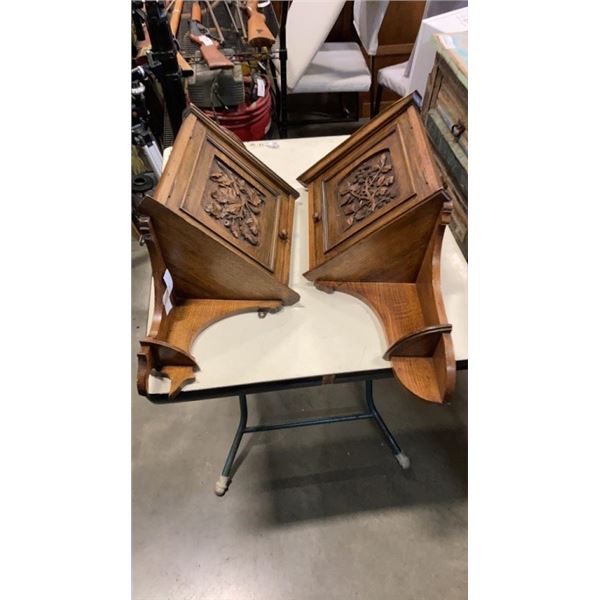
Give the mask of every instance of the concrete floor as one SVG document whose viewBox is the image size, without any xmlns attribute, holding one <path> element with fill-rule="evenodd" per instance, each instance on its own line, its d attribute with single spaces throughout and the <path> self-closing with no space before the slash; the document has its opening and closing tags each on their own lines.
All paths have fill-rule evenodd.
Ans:
<svg viewBox="0 0 600 600">
<path fill-rule="evenodd" d="M 374 382 L 375 399 L 385 419 L 412 462 L 412 470 L 402 472 L 373 422 L 344 423 L 245 436 L 229 492 L 221 499 L 212 492 L 238 421 L 237 398 L 226 398 L 163 406 L 152 405 L 132 388 L 132 454 L 133 600 L 335 600 L 339 599 L 450 600 L 467 598 L 467 372 L 460 372 L 454 405 L 439 408 L 413 398 L 392 379 Z M 362 404 L 362 385 L 346 384 L 249 396 L 249 423 L 324 415 L 334 411 L 353 411 Z M 134 371 L 138 339 L 145 332 L 150 272 L 145 249 L 134 244 L 132 252 L 132 367 Z"/>
</svg>

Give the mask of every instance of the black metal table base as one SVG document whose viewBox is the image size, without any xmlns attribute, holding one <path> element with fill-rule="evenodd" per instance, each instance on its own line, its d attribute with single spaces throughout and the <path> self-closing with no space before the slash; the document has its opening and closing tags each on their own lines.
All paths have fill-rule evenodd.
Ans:
<svg viewBox="0 0 600 600">
<path fill-rule="evenodd" d="M 240 418 L 237 430 L 227 456 L 221 475 L 215 485 L 215 493 L 219 496 L 223 496 L 230 485 L 232 467 L 244 434 L 274 430 L 361 420 L 373 419 L 377 424 L 400 466 L 404 469 L 410 468 L 410 458 L 403 452 L 375 406 L 373 395 L 373 384 L 371 379 L 366 379 L 365 384 L 365 393 L 367 408 L 365 412 L 311 419 L 307 419 L 282 423 L 251 426 L 246 425 L 248 414 L 246 393 L 239 393 Z"/>
</svg>

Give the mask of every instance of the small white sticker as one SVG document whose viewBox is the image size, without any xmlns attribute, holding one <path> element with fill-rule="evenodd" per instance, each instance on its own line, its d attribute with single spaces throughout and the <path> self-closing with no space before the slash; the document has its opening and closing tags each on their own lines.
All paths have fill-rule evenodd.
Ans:
<svg viewBox="0 0 600 600">
<path fill-rule="evenodd" d="M 257 93 L 258 97 L 264 97 L 265 93 L 265 82 L 262 78 L 258 78 L 257 81 Z"/>
<path fill-rule="evenodd" d="M 209 46 L 213 45 L 213 42 L 208 36 L 204 35 L 200 35 L 199 38 L 202 44 Z"/>
</svg>

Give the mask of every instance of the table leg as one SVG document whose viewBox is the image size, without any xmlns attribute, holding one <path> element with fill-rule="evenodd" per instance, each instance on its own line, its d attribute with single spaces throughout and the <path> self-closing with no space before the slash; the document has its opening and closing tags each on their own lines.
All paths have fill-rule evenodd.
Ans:
<svg viewBox="0 0 600 600">
<path fill-rule="evenodd" d="M 252 433 L 300 427 L 369 419 L 374 419 L 391 449 L 397 461 L 403 469 L 408 469 L 410 465 L 410 459 L 401 449 L 377 409 L 373 397 L 373 383 L 371 379 L 366 379 L 366 401 L 368 409 L 366 412 L 312 419 L 308 419 L 274 424 L 265 424 L 248 427 L 247 422 L 248 411 L 246 394 L 242 392 L 239 396 L 240 417 L 238 426 L 228 453 L 221 475 L 215 485 L 215 493 L 219 496 L 224 496 L 231 482 L 231 471 L 244 433 Z"/>
<path fill-rule="evenodd" d="M 239 394 L 240 417 L 239 424 L 225 462 L 221 475 L 215 485 L 215 493 L 219 496 L 223 496 L 227 490 L 231 480 L 230 473 L 243 435 L 246 431 L 247 421 L 247 402 L 245 394 Z"/>
<path fill-rule="evenodd" d="M 396 459 L 402 468 L 402 469 L 406 469 L 410 468 L 410 458 L 403 452 L 378 411 L 375 404 L 373 394 L 373 382 L 369 378 L 366 382 L 366 400 L 369 411 L 382 432 Z"/>
</svg>

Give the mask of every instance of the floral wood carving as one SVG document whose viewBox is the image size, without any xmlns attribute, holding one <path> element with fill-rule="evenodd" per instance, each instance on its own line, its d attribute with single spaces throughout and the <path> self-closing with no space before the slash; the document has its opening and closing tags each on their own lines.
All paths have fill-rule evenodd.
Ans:
<svg viewBox="0 0 600 600">
<path fill-rule="evenodd" d="M 356 222 L 362 220 L 392 200 L 397 194 L 390 189 L 394 182 L 394 177 L 389 159 L 389 151 L 384 151 L 362 164 L 347 177 L 341 184 L 339 188 L 340 207 L 345 217 L 344 222 L 344 230 L 349 229 Z"/>
<path fill-rule="evenodd" d="M 206 212 L 230 231 L 236 239 L 242 239 L 254 246 L 258 246 L 260 239 L 260 226 L 258 217 L 265 202 L 265 196 L 243 179 L 235 174 L 219 160 L 215 159 L 209 179 L 216 185 L 204 207 Z"/>
</svg>

